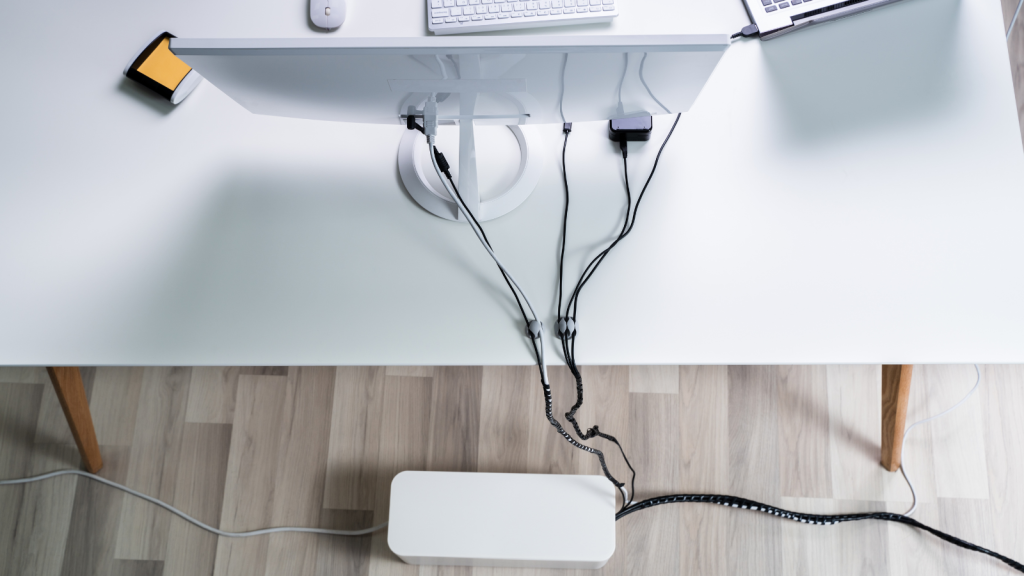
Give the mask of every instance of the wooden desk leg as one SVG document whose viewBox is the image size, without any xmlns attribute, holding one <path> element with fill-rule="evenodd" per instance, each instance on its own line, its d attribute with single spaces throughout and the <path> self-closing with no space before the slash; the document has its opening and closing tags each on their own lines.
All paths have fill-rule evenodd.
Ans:
<svg viewBox="0 0 1024 576">
<path fill-rule="evenodd" d="M 912 373 L 913 365 L 882 365 L 882 439 L 881 462 L 886 469 L 892 472 L 896 471 L 900 466 L 902 445 L 904 434 Z"/>
<path fill-rule="evenodd" d="M 48 367 L 47 371 L 76 443 L 87 471 L 91 473 L 97 473 L 103 465 L 98 443 L 80 371 L 77 367 Z"/>
</svg>

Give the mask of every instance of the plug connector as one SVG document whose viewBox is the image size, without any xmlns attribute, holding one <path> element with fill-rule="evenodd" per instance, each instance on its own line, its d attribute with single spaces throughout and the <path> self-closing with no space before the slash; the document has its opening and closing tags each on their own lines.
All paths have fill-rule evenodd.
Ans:
<svg viewBox="0 0 1024 576">
<path fill-rule="evenodd" d="M 450 167 L 443 154 L 434 145 L 433 149 L 433 153 L 437 162 L 438 166 L 448 179 L 451 180 Z"/>
<path fill-rule="evenodd" d="M 735 39 L 741 36 L 747 38 L 759 35 L 759 30 L 756 24 L 750 24 L 745 26 L 738 32 L 732 35 L 729 39 Z"/>
</svg>

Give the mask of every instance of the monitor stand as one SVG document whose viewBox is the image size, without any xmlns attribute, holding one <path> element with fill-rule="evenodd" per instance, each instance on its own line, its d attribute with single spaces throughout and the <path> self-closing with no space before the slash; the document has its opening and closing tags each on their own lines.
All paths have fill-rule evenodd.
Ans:
<svg viewBox="0 0 1024 576">
<path fill-rule="evenodd" d="M 480 199 L 478 183 L 474 127 L 471 119 L 460 119 L 459 174 L 456 184 L 460 195 L 479 221 L 486 221 L 498 218 L 514 210 L 528 198 L 538 183 L 543 165 L 542 143 L 533 126 L 509 125 L 508 128 L 516 138 L 520 151 L 520 165 L 512 184 L 497 195 L 484 200 Z M 424 135 L 417 131 L 412 130 L 405 132 L 399 148 L 399 170 L 405 188 L 419 205 L 434 215 L 453 221 L 466 221 L 444 189 L 439 190 L 427 180 L 427 174 L 434 172 L 433 166 L 424 159 L 420 149 L 426 146 Z"/>
<path fill-rule="evenodd" d="M 479 222 L 492 220 L 511 212 L 525 201 L 537 185 L 543 166 L 542 140 L 535 131 L 535 126 L 522 125 L 529 115 L 521 114 L 500 117 L 476 114 L 477 91 L 459 91 L 459 114 L 447 116 L 436 114 L 436 105 L 425 106 L 423 111 L 409 105 L 408 114 L 416 116 L 424 115 L 427 109 L 433 110 L 431 118 L 424 117 L 424 122 L 454 121 L 460 126 L 458 193 Z M 517 140 L 520 150 L 520 165 L 512 184 L 495 196 L 481 201 L 478 184 L 476 145 L 474 119 L 506 122 Z M 415 130 L 408 130 L 402 139 L 399 150 L 399 170 L 404 185 L 414 200 L 422 207 L 434 215 L 453 221 L 466 221 L 445 189 L 437 190 L 425 177 L 434 171 L 432 164 L 423 161 L 417 149 L 426 146 L 423 134 Z M 482 78 L 479 54 L 457 55 L 459 78 L 463 80 Z M 434 95 L 428 99 L 434 102 Z"/>
</svg>

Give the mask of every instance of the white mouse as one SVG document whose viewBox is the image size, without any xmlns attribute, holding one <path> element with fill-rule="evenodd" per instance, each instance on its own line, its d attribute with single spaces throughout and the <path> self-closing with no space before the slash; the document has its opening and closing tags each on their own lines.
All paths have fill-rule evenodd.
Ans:
<svg viewBox="0 0 1024 576">
<path fill-rule="evenodd" d="M 310 0 L 310 18 L 314 25 L 320 28 L 331 30 L 341 26 L 345 19 L 346 9 L 346 0 Z"/>
</svg>

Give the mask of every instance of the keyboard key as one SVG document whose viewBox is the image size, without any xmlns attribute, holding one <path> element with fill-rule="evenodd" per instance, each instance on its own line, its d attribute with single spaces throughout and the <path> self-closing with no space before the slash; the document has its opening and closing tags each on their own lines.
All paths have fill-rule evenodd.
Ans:
<svg viewBox="0 0 1024 576">
<path fill-rule="evenodd" d="M 508 4 L 505 4 L 500 7 L 502 13 L 512 12 L 512 6 Z"/>
<path fill-rule="evenodd" d="M 778 7 L 780 9 L 788 8 L 790 5 L 786 2 L 779 4 Z"/>
<path fill-rule="evenodd" d="M 470 21 L 470 18 L 466 16 L 462 16 L 458 18 L 459 22 L 462 23 Z"/>
<path fill-rule="evenodd" d="M 454 7 L 449 9 L 450 11 L 450 15 L 453 16 L 461 16 L 462 14 L 462 9 L 458 7 Z"/>
<path fill-rule="evenodd" d="M 493 5 L 492 5 L 488 7 L 488 12 L 491 13 L 496 13 L 500 11 L 500 10 L 499 6 Z"/>
<path fill-rule="evenodd" d="M 601 0 L 590 0 L 590 2 L 589 2 L 591 6 L 597 6 L 602 4 Z"/>
<path fill-rule="evenodd" d="M 451 7 L 455 6 L 455 0 L 443 0 L 444 7 Z"/>
<path fill-rule="evenodd" d="M 771 6 L 766 7 L 766 12 L 770 12 L 769 13 L 777 10 L 777 7 L 773 5 Z"/>
<path fill-rule="evenodd" d="M 523 17 L 523 12 L 513 12 L 511 15 L 512 18 L 519 18 Z"/>
<path fill-rule="evenodd" d="M 562 0 L 552 0 L 552 7 L 555 8 L 562 8 L 563 4 Z"/>
<path fill-rule="evenodd" d="M 513 6 L 515 11 L 522 11 L 526 9 L 525 6 L 525 2 L 515 2 Z"/>
<path fill-rule="evenodd" d="M 498 19 L 504 19 L 509 18 L 509 14 L 503 12 L 497 15 Z"/>
<path fill-rule="evenodd" d="M 615 10 L 615 7 L 610 5 L 607 5 L 603 7 L 603 10 L 607 11 L 611 11 Z"/>
<path fill-rule="evenodd" d="M 562 10 L 560 9 L 553 9 L 549 12 L 553 15 L 560 15 L 562 14 Z"/>
<path fill-rule="evenodd" d="M 432 17 L 444 17 L 449 15 L 449 10 L 446 8 L 441 8 L 437 9 L 432 9 L 431 14 Z"/>
<path fill-rule="evenodd" d="M 486 21 L 487 20 L 493 20 L 497 18 L 498 17 L 494 14 L 488 14 L 484 17 Z"/>
<path fill-rule="evenodd" d="M 576 0 L 564 0 L 564 6 L 567 7 L 575 7 L 576 5 Z"/>
<path fill-rule="evenodd" d="M 794 6 L 795 6 L 802 3 L 804 1 L 802 0 L 790 0 L 790 4 Z"/>
<path fill-rule="evenodd" d="M 463 6 L 467 5 L 467 0 L 456 0 L 456 5 L 459 6 Z"/>
<path fill-rule="evenodd" d="M 534 1 L 529 1 L 525 3 L 526 5 L 526 9 L 529 10 L 537 10 L 538 8 L 538 2 Z"/>
<path fill-rule="evenodd" d="M 600 8 L 596 7 L 582 7 L 584 8 L 577 7 L 577 13 L 592 11 L 600 10 Z"/>
<path fill-rule="evenodd" d="M 470 18 L 474 21 L 481 21 L 485 18 L 482 16 L 477 15 Z"/>
<path fill-rule="evenodd" d="M 431 0 L 431 8 L 439 8 L 443 7 L 443 3 L 442 0 Z"/>
<path fill-rule="evenodd" d="M 457 18 L 453 17 L 447 17 L 449 18 L 445 18 L 445 22 L 448 23 L 453 23 L 457 22 Z"/>
<path fill-rule="evenodd" d="M 439 24 L 443 23 L 444 19 L 442 18 L 433 18 L 432 21 L 433 24 Z"/>
<path fill-rule="evenodd" d="M 538 12 L 538 16 L 546 16 L 550 14 L 550 10 L 539 10 Z"/>
<path fill-rule="evenodd" d="M 469 0 L 469 4 L 472 5 L 477 5 L 481 3 L 480 0 Z"/>
<path fill-rule="evenodd" d="M 537 12 L 535 11 L 526 11 L 524 14 L 525 17 L 533 17 L 537 15 Z"/>
</svg>

